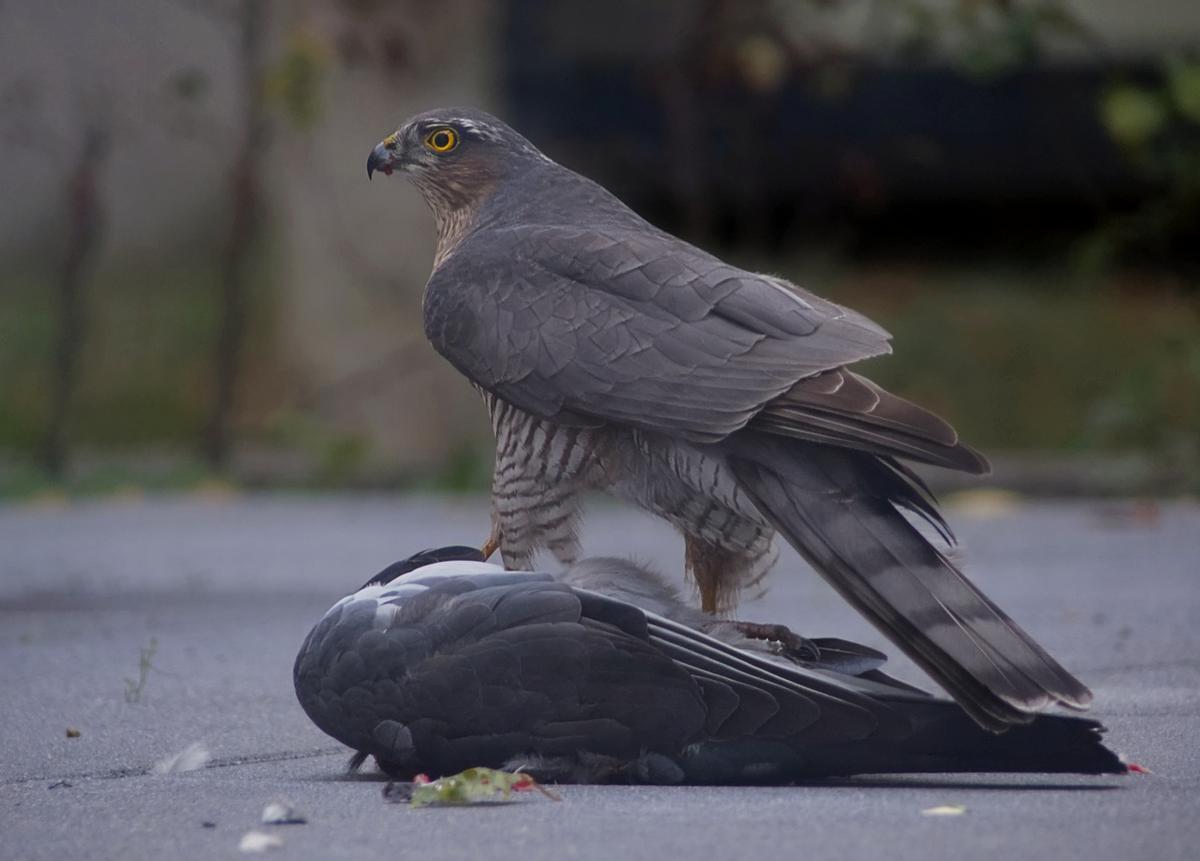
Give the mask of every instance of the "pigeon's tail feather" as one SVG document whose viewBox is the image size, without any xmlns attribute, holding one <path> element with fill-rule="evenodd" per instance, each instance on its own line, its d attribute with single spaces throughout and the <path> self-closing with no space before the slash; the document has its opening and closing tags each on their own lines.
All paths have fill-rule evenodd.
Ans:
<svg viewBox="0 0 1200 861">
<path fill-rule="evenodd" d="M 904 475 L 873 455 L 748 433 L 730 441 L 730 462 L 740 483 L 761 510 L 825 579 L 951 695 L 980 725 L 995 732 L 1032 721 L 1036 713 L 1055 703 L 1086 709 L 1092 693 L 1065 670 L 978 589 L 899 512 L 897 505 L 941 522 L 930 504 Z"/>
<path fill-rule="evenodd" d="M 889 740 L 886 744 L 799 751 L 800 776 L 828 776 L 851 773 L 1034 773 L 1125 774 L 1128 770 L 1118 755 L 1103 744 L 1103 726 L 1092 720 L 1071 716 L 1041 715 L 1027 725 L 1017 726 L 1002 734 L 986 733 L 959 708 L 943 700 L 921 704 L 908 704 L 909 709 L 920 714 L 914 721 L 914 733 L 903 740 Z"/>
<path fill-rule="evenodd" d="M 925 726 L 899 747 L 907 770 L 934 772 L 1019 772 L 1105 774 L 1124 774 L 1128 770 L 1117 755 L 1103 744 L 1103 728 L 1098 722 L 1084 718 L 1056 715 L 1041 715 L 1029 724 L 1015 727 L 1002 734 L 984 733 L 962 710 L 944 704 L 940 717 Z"/>
</svg>

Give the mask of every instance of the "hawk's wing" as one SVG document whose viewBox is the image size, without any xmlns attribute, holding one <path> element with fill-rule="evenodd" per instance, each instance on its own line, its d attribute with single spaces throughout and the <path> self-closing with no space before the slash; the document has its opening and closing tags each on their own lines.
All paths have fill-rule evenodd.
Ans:
<svg viewBox="0 0 1200 861">
<path fill-rule="evenodd" d="M 650 228 L 521 226 L 482 230 L 468 236 L 429 279 L 424 308 L 426 333 L 436 349 L 472 381 L 528 412 L 549 419 L 618 422 L 703 442 L 717 441 L 746 425 L 768 402 L 791 389 L 801 378 L 889 351 L 887 332 L 866 318 L 777 279 L 740 270 L 684 242 Z"/>
</svg>

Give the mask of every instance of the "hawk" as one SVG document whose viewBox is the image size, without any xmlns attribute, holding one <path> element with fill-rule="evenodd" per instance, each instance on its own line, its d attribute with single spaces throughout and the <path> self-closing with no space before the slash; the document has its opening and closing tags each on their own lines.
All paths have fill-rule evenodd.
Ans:
<svg viewBox="0 0 1200 861">
<path fill-rule="evenodd" d="M 774 535 L 778 531 L 838 592 L 954 697 L 981 726 L 1000 732 L 1055 703 L 1085 709 L 1092 694 L 968 580 L 947 553 L 910 524 L 903 511 L 924 519 L 950 543 L 953 537 L 923 483 L 901 460 L 984 474 L 989 464 L 941 418 L 884 390 L 848 366 L 890 351 L 889 334 L 873 321 L 781 279 L 740 269 L 648 223 L 598 184 L 556 163 L 500 120 L 474 109 L 442 109 L 413 116 L 369 153 L 367 173 L 400 171 L 416 185 L 434 214 L 438 241 L 423 301 L 424 330 L 433 347 L 483 393 L 496 439 L 491 535 L 484 550 L 499 549 L 507 568 L 529 569 L 535 552 L 545 547 L 565 565 L 577 560 L 580 496 L 595 489 L 629 501 L 671 522 L 684 535 L 686 566 L 710 614 L 730 610 L 739 591 L 759 580 L 775 561 Z"/>
<path fill-rule="evenodd" d="M 356 751 L 352 768 L 371 755 L 385 772 L 405 779 L 423 771 L 436 777 L 476 766 L 530 770 L 539 780 L 578 783 L 777 783 L 836 775 L 905 772 L 1030 772 L 1125 773 L 1127 769 L 1103 743 L 1099 723 L 1075 717 L 1047 715 L 999 736 L 983 731 L 954 704 L 898 682 L 880 671 L 885 655 L 843 640 L 812 640 L 817 652 L 805 661 L 787 661 L 683 603 L 671 587 L 652 573 L 620 559 L 588 558 L 556 574 L 510 571 L 485 562 L 474 548 L 451 547 L 423 552 L 389 567 L 331 608 L 306 637 L 294 665 L 294 687 L 303 709 L 319 728 Z"/>
</svg>

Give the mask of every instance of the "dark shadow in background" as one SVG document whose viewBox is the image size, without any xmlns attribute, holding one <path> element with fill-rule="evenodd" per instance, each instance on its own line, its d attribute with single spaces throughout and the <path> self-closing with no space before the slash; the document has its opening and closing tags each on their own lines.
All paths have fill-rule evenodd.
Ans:
<svg viewBox="0 0 1200 861">
<path fill-rule="evenodd" d="M 615 48 L 579 56 L 576 17 L 533 0 L 511 0 L 501 61 L 511 122 L 558 157 L 610 188 L 652 221 L 692 239 L 773 251 L 797 239 L 847 241 L 855 254 L 973 259 L 980 251 L 1054 257 L 1068 240 L 1137 203 L 1150 190 L 1103 129 L 1097 107 L 1104 88 L 1118 74 L 1131 81 L 1154 75 L 1149 62 L 1118 68 L 1101 56 L 1088 63 L 1034 63 L 983 79 L 946 63 L 880 63 L 868 57 L 790 63 L 770 87 L 753 86 L 721 64 L 737 34 L 716 31 L 699 10 L 682 37 L 676 19 L 638 7 L 637 20 L 623 20 L 621 3 L 603 21 Z M 662 44 L 665 54 L 626 52 L 620 33 L 642 30 L 636 42 Z M 1179 251 L 1195 255 L 1194 243 Z"/>
</svg>

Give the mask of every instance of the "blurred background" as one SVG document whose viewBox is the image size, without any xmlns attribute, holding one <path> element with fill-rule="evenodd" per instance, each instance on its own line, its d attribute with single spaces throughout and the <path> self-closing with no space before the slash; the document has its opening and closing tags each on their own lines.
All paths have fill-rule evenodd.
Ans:
<svg viewBox="0 0 1200 861">
<path fill-rule="evenodd" d="M 1186 0 L 703 0 L 535 2 L 531 0 L 105 0 L 0 2 L 0 420 L 0 498 L 53 499 L 65 494 L 246 486 L 485 489 L 492 447 L 484 409 L 470 388 L 423 342 L 419 306 L 433 251 L 433 222 L 415 190 L 400 179 L 366 182 L 367 152 L 412 112 L 454 104 L 478 105 L 503 117 L 555 159 L 602 182 L 650 220 L 749 268 L 777 273 L 869 315 L 894 332 L 896 353 L 864 367 L 876 381 L 943 414 L 997 463 L 996 485 L 1043 494 L 1193 494 L 1200 490 L 1200 4 Z"/>
</svg>

